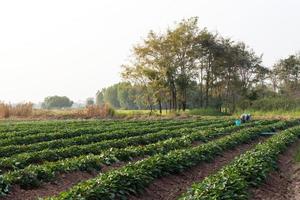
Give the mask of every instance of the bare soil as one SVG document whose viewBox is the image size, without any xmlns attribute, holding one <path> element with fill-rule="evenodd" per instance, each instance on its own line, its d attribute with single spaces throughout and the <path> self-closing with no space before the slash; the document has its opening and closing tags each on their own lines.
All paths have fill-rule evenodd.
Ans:
<svg viewBox="0 0 300 200">
<path fill-rule="evenodd" d="M 251 196 L 252 195 L 251 199 L 254 200 L 300 200 L 300 164 L 294 163 L 294 158 L 295 154 L 299 148 L 300 144 L 300 139 L 296 142 L 282 154 L 279 156 L 278 163 L 279 169 L 270 173 L 265 182 L 257 188 L 250 189 Z"/>
<path fill-rule="evenodd" d="M 92 172 L 88 172 L 76 171 L 77 172 L 72 172 L 58 175 L 53 182 L 44 183 L 40 186 L 37 188 L 27 190 L 23 189 L 18 185 L 13 185 L 13 186 L 10 193 L 6 196 L 2 198 L 0 198 L 0 200 L 35 200 L 41 197 L 41 198 L 56 195 L 66 190 L 79 183 L 80 182 L 93 178 L 100 174 L 96 171 Z M 101 173 L 103 173 L 113 169 L 118 168 L 128 163 L 129 162 L 119 162 L 109 166 L 102 166 Z M 135 161 L 142 158 L 137 158 Z"/>
<path fill-rule="evenodd" d="M 62 191 L 63 191 L 71 187 L 75 184 L 81 181 L 94 177 L 94 173 L 81 172 L 77 171 L 79 172 L 74 172 L 66 174 L 59 175 L 55 182 L 47 183 L 42 184 L 39 188 L 27 190 L 23 189 L 18 185 L 14 185 L 11 190 L 11 191 L 8 195 L 3 198 L 0 199 L 3 200 L 34 200 L 39 198 L 37 197 L 45 197 L 51 195 L 55 195 Z"/>
<path fill-rule="evenodd" d="M 257 140 L 247 144 L 243 144 L 232 150 L 226 151 L 219 156 L 218 156 L 212 161 L 208 163 L 202 163 L 196 166 L 195 166 L 190 169 L 178 174 L 174 175 L 170 175 L 156 180 L 148 187 L 146 189 L 143 193 L 138 196 L 130 196 L 129 199 L 132 200 L 171 200 L 176 199 L 190 187 L 193 183 L 198 182 L 202 180 L 206 177 L 215 172 L 225 165 L 232 161 L 235 157 L 252 148 L 252 147 L 259 142 Z M 264 138 L 260 138 L 259 141 L 265 140 Z"/>
<path fill-rule="evenodd" d="M 235 149 L 224 152 L 223 155 L 218 156 L 217 158 L 209 163 L 203 163 L 177 175 L 171 175 L 154 181 L 146 190 L 142 195 L 138 197 L 132 196 L 129 198 L 132 200 L 143 199 L 154 199 L 158 200 L 169 199 L 175 199 L 196 181 L 200 181 L 207 176 L 213 173 L 219 169 L 223 166 L 227 164 L 236 156 L 244 152 L 252 147 L 259 141 L 265 140 L 261 137 L 260 139 L 252 142 L 248 144 L 241 145 Z M 93 178 L 99 174 L 99 172 L 94 172 L 92 173 L 76 171 L 78 172 L 67 173 L 58 175 L 54 182 L 44 183 L 38 188 L 34 189 L 26 190 L 21 188 L 17 185 L 14 185 L 10 193 L 6 196 L 4 198 L 0 198 L 0 200 L 35 200 L 40 197 L 44 197 L 56 195 L 68 189 L 82 181 Z M 105 166 L 101 169 L 101 173 L 123 166 L 129 162 L 120 162 L 114 164 L 111 166 Z M 135 158 L 132 162 L 142 159 L 143 158 Z M 199 142 L 192 145 L 198 145 L 202 143 Z"/>
</svg>

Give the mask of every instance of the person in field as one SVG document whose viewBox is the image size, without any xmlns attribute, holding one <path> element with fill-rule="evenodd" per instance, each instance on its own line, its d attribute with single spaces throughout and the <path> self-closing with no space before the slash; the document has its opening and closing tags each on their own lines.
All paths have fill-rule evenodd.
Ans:
<svg viewBox="0 0 300 200">
<path fill-rule="evenodd" d="M 245 114 L 245 113 L 241 115 L 240 119 L 242 123 L 243 123 L 247 122 L 251 120 L 251 115 L 249 114 Z"/>
</svg>

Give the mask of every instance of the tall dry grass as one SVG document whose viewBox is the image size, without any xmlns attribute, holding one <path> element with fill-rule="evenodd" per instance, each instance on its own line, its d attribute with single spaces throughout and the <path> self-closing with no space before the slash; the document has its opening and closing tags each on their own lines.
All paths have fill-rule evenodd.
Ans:
<svg viewBox="0 0 300 200">
<path fill-rule="evenodd" d="M 107 104 L 105 104 L 101 106 L 97 105 L 90 105 L 86 107 L 83 111 L 83 115 L 88 118 L 103 118 L 110 117 L 114 116 L 115 112 L 115 110 Z"/>
<path fill-rule="evenodd" d="M 0 102 L 0 118 L 18 117 L 28 117 L 32 115 L 33 111 L 33 104 L 29 102 L 30 103 L 21 103 L 14 106 L 13 105 L 2 102 Z"/>
<path fill-rule="evenodd" d="M 0 118 L 8 118 L 10 115 L 10 108 L 9 104 L 6 104 L 2 102 L 0 102 Z"/>
</svg>

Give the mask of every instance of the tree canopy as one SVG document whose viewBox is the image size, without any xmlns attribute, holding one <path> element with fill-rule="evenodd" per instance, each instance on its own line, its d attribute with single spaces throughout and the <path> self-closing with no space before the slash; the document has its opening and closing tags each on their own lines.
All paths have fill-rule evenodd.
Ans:
<svg viewBox="0 0 300 200">
<path fill-rule="evenodd" d="M 157 33 L 150 31 L 147 37 L 139 44 L 134 46 L 131 62 L 123 66 L 123 78 L 133 83 L 145 88 L 149 92 L 149 96 L 153 96 L 156 103 L 161 107 L 163 102 L 169 109 L 178 110 L 187 108 L 191 94 L 198 90 L 199 107 L 216 107 L 220 109 L 223 107 L 234 113 L 236 102 L 244 97 L 258 81 L 258 71 L 265 69 L 261 64 L 261 56 L 256 55 L 253 50 L 248 48 L 243 42 L 234 42 L 229 38 L 225 38 L 216 33 L 211 33 L 205 28 L 201 29 L 198 25 L 198 18 L 191 18 L 177 23 L 174 28 L 169 28 L 165 33 Z"/>
<path fill-rule="evenodd" d="M 64 108 L 68 108 L 72 106 L 73 105 L 73 101 L 71 101 L 68 97 L 64 96 L 50 96 L 45 98 L 43 104 L 42 102 L 42 107 L 46 109 L 51 109 L 55 108 L 59 109 Z"/>
<path fill-rule="evenodd" d="M 188 108 L 213 108 L 223 111 L 233 113 L 237 108 L 246 109 L 259 99 L 271 97 L 278 97 L 283 94 L 294 97 L 300 95 L 299 86 L 300 58 L 299 54 L 293 55 L 281 60 L 273 67 L 268 68 L 262 65 L 262 56 L 257 54 L 243 42 L 224 37 L 199 26 L 197 16 L 181 21 L 163 32 L 150 31 L 144 40 L 133 46 L 133 51 L 128 63 L 122 65 L 122 76 L 125 82 L 120 83 L 107 88 L 97 93 L 97 103 L 109 102 L 115 108 L 137 109 L 146 108 L 151 110 L 155 108 L 170 110 L 184 110 Z"/>
</svg>

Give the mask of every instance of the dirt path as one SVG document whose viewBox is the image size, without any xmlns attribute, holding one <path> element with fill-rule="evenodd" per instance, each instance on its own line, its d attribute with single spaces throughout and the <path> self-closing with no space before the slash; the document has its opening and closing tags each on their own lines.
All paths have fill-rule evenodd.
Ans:
<svg viewBox="0 0 300 200">
<path fill-rule="evenodd" d="M 292 195 L 292 199 L 290 200 L 300 200 L 300 164 L 295 164 L 293 168 L 293 171 L 292 180 L 290 184 L 289 190 L 290 190 Z"/>
<path fill-rule="evenodd" d="M 39 198 L 40 197 L 44 197 L 53 196 L 58 194 L 70 188 L 80 182 L 83 181 L 93 178 L 99 174 L 99 172 L 88 173 L 88 172 L 87 172 L 78 171 L 69 173 L 63 174 L 61 174 L 56 177 L 55 181 L 51 182 L 43 183 L 40 187 L 33 189 L 27 190 L 23 189 L 18 185 L 14 185 L 12 188 L 11 192 L 6 196 L 2 198 L 0 198 L 0 200 L 35 200 Z M 117 168 L 118 168 L 126 164 L 128 164 L 128 162 L 119 162 L 109 166 L 105 166 L 101 169 L 101 173 Z M 136 158 L 137 160 L 142 158 Z"/>
<path fill-rule="evenodd" d="M 279 170 L 273 172 L 267 177 L 266 181 L 262 185 L 255 189 L 251 189 L 250 192 L 252 196 L 251 199 L 254 200 L 300 200 L 300 165 L 294 162 L 294 156 L 300 145 L 300 140 L 295 143 L 282 154 L 280 155 L 278 160 Z"/>
<path fill-rule="evenodd" d="M 19 185 L 15 185 L 13 186 L 11 191 L 8 195 L 3 198 L 0 198 L 2 200 L 34 200 L 39 198 L 37 197 L 45 197 L 49 195 L 54 195 L 71 187 L 75 184 L 81 181 L 94 177 L 95 174 L 91 173 L 83 172 L 74 172 L 72 173 L 65 174 L 63 175 L 59 175 L 56 181 L 51 183 L 46 183 L 42 184 L 39 188 L 35 189 L 27 190 L 22 189 Z"/>
<path fill-rule="evenodd" d="M 176 199 L 184 192 L 195 182 L 199 182 L 207 176 L 215 172 L 225 165 L 229 163 L 236 156 L 241 154 L 247 150 L 251 149 L 254 145 L 258 143 L 258 141 L 254 141 L 248 144 L 243 144 L 239 146 L 235 149 L 227 151 L 224 151 L 223 155 L 218 157 L 209 163 L 203 163 L 183 172 L 179 174 L 174 175 L 170 175 L 156 180 L 148 187 L 144 193 L 139 196 L 130 196 L 129 199 L 132 200 L 171 200 Z M 264 140 L 264 138 L 260 138 L 260 141 Z"/>
</svg>

